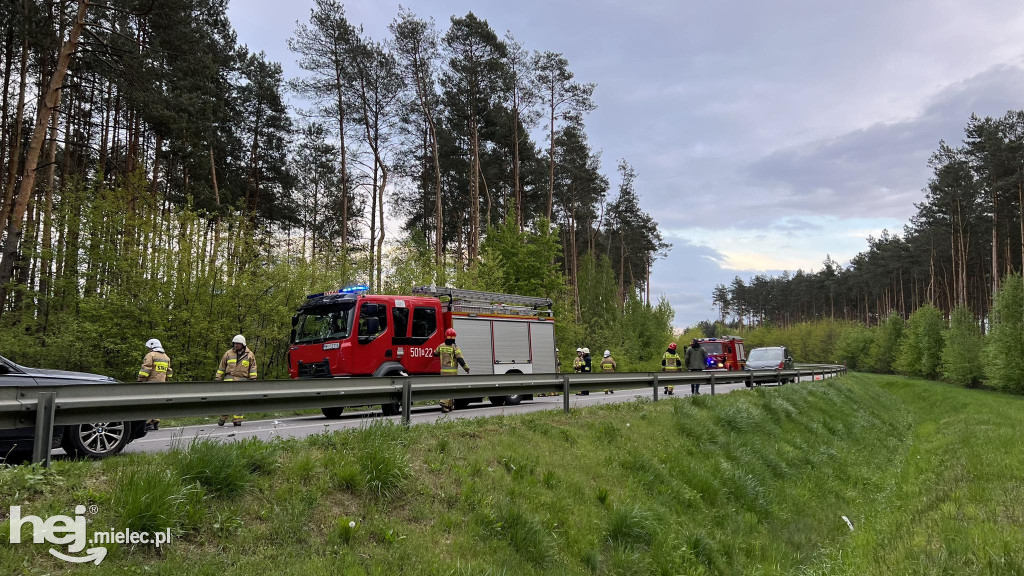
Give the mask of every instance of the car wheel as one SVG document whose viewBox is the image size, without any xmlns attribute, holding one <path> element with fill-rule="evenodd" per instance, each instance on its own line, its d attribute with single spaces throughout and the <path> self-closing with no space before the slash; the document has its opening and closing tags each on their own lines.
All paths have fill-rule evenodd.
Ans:
<svg viewBox="0 0 1024 576">
<path fill-rule="evenodd" d="M 121 421 L 113 421 L 67 426 L 62 443 L 64 448 L 72 457 L 99 459 L 108 457 L 120 453 L 131 439 L 129 423 Z"/>
<path fill-rule="evenodd" d="M 504 406 L 508 397 L 506 396 L 493 396 L 488 398 L 489 402 L 494 406 Z"/>
<path fill-rule="evenodd" d="M 336 419 L 340 418 L 344 410 L 344 407 L 332 407 L 330 408 L 322 408 L 321 410 L 324 416 L 329 419 Z"/>
<path fill-rule="evenodd" d="M 522 402 L 523 398 L 524 399 L 522 395 L 512 395 L 505 397 L 505 405 L 511 406 L 518 405 Z"/>
</svg>

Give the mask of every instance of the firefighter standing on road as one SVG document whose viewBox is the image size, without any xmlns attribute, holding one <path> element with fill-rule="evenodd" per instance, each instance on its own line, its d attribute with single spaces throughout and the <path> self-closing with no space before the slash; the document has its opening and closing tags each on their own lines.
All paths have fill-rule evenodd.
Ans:
<svg viewBox="0 0 1024 576">
<path fill-rule="evenodd" d="M 677 351 L 677 344 L 673 342 L 669 344 L 669 345 L 665 353 L 664 352 L 662 363 L 661 362 L 663 372 L 676 372 L 682 369 L 682 360 Z M 668 395 L 674 395 L 674 385 L 666 385 L 664 388 L 664 393 Z"/>
<path fill-rule="evenodd" d="M 576 356 L 573 361 L 573 373 L 582 373 L 584 363 L 583 358 L 583 348 L 577 348 L 576 352 Z"/>
<path fill-rule="evenodd" d="M 609 350 L 605 350 L 603 354 L 603 358 L 600 364 L 601 371 L 607 373 L 615 372 L 617 368 L 617 364 L 614 359 L 613 359 Z M 608 389 L 604 389 L 604 394 L 610 394 L 614 393 L 614 390 Z"/>
<path fill-rule="evenodd" d="M 454 329 L 450 328 L 445 331 L 445 343 L 435 348 L 434 355 L 440 358 L 440 371 L 441 375 L 453 376 L 458 373 L 458 368 L 460 365 L 468 375 L 470 370 L 462 355 L 462 353 L 455 341 L 456 333 Z M 454 410 L 454 399 L 446 399 L 439 401 L 443 414 Z"/>
<path fill-rule="evenodd" d="M 227 351 L 222 358 L 216 377 L 218 381 L 257 380 L 257 366 L 255 357 L 251 350 L 247 348 L 245 336 L 239 334 L 232 339 L 232 348 Z M 243 415 L 237 415 L 230 416 L 234 426 L 242 426 Z M 224 426 L 229 416 L 223 414 L 218 421 L 218 426 Z"/>
<path fill-rule="evenodd" d="M 147 341 L 145 346 L 149 351 L 144 358 L 142 365 L 138 373 L 137 382 L 163 382 L 174 373 L 170 365 L 170 358 L 165 352 L 160 341 L 154 338 Z M 146 429 L 159 430 L 159 419 L 152 419 L 146 422 Z"/>
<path fill-rule="evenodd" d="M 707 366 L 708 352 L 701 347 L 700 343 L 697 339 L 693 339 L 690 346 L 686 351 L 685 356 L 685 362 L 686 366 L 689 371 L 703 371 Z M 693 395 L 699 395 L 699 382 L 695 381 L 691 385 L 691 391 Z"/>
<path fill-rule="evenodd" d="M 580 371 L 580 373 L 592 373 L 592 358 L 588 347 L 584 347 L 581 351 L 582 353 Z M 583 390 L 585 391 L 578 392 L 577 395 L 589 395 L 589 390 Z"/>
</svg>

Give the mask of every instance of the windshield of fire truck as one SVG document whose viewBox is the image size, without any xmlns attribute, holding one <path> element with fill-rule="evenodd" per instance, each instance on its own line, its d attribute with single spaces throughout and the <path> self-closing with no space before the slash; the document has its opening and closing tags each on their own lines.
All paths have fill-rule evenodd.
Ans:
<svg viewBox="0 0 1024 576">
<path fill-rule="evenodd" d="M 354 309 L 353 303 L 344 303 L 303 310 L 297 315 L 294 343 L 298 344 L 315 343 L 331 340 L 338 340 L 347 338 L 351 332 Z"/>
<path fill-rule="evenodd" d="M 723 354 L 723 344 L 720 342 L 701 342 L 700 344 L 706 351 L 709 355 L 716 354 Z"/>
</svg>

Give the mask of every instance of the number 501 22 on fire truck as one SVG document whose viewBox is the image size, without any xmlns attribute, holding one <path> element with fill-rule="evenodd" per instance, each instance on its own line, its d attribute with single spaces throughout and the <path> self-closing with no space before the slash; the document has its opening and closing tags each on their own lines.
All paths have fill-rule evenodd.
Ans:
<svg viewBox="0 0 1024 576">
<path fill-rule="evenodd" d="M 391 377 L 409 375 L 440 375 L 440 363 L 433 351 L 443 343 L 445 330 L 453 327 L 458 334 L 457 342 L 473 374 L 555 373 L 557 364 L 552 303 L 550 299 L 446 288 L 418 287 L 408 296 L 370 294 L 367 286 L 354 286 L 308 296 L 293 317 L 288 358 L 291 378 L 333 378 L 363 376 Z M 526 396 L 496 396 L 488 398 L 493 405 L 513 405 L 533 398 Z M 340 418 L 343 407 L 322 409 L 327 418 Z M 384 415 L 398 415 L 400 408 L 398 404 L 382 405 Z M 456 399 L 456 407 L 460 408 L 484 398 Z"/>
</svg>

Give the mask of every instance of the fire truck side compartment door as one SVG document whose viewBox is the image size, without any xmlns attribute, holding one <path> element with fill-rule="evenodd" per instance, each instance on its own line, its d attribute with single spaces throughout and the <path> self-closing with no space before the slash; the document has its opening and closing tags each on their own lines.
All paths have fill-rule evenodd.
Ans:
<svg viewBox="0 0 1024 576">
<path fill-rule="evenodd" d="M 494 374 L 494 368 L 492 353 L 491 322 L 486 319 L 465 318 L 457 317 L 452 319 L 453 327 L 457 334 L 456 341 L 472 374 Z"/>
<path fill-rule="evenodd" d="M 512 363 L 521 364 L 531 362 L 530 349 L 529 324 L 523 321 L 501 320 L 492 321 L 494 336 L 494 361 L 498 364 Z"/>
<path fill-rule="evenodd" d="M 556 365 L 554 331 L 554 324 L 550 322 L 532 322 L 530 326 L 532 341 L 533 373 L 538 374 L 557 373 Z"/>
</svg>

